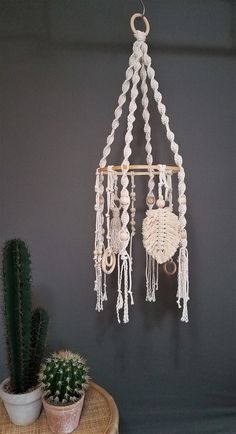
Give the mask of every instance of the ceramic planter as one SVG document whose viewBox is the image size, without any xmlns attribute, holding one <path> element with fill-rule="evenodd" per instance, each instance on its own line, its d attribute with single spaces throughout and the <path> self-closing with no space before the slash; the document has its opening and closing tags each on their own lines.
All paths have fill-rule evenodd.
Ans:
<svg viewBox="0 0 236 434">
<path fill-rule="evenodd" d="M 68 434 L 74 431 L 78 426 L 83 406 L 84 400 L 84 394 L 80 400 L 74 403 L 65 406 L 53 405 L 49 404 L 46 400 L 43 399 L 43 404 L 49 426 L 52 432 L 58 434 Z"/>
<path fill-rule="evenodd" d="M 36 421 L 40 414 L 42 406 L 42 387 L 40 386 L 34 390 L 26 393 L 18 394 L 9 393 L 5 390 L 5 386 L 9 381 L 9 379 L 5 379 L 0 385 L 0 396 L 3 402 L 9 417 L 12 423 L 16 425 L 24 426 L 29 425 Z"/>
</svg>

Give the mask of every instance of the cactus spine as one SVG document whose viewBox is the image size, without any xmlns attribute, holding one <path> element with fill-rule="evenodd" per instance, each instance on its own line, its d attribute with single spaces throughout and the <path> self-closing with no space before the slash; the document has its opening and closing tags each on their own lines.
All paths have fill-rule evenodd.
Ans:
<svg viewBox="0 0 236 434">
<path fill-rule="evenodd" d="M 30 388 L 36 386 L 37 382 L 36 365 L 38 354 L 42 355 L 42 348 L 44 348 L 46 339 L 48 318 L 46 312 L 42 311 L 42 315 L 45 319 L 45 327 L 40 327 L 40 321 L 38 315 L 33 314 L 31 319 L 31 262 L 28 248 L 22 240 L 16 239 L 6 242 L 3 251 L 2 278 L 3 282 L 4 313 L 5 321 L 8 363 L 10 374 L 10 388 L 12 393 L 24 393 Z"/>
<path fill-rule="evenodd" d="M 40 379 L 44 389 L 44 398 L 50 403 L 54 405 L 68 405 L 79 400 L 88 386 L 89 379 L 88 372 L 88 368 L 83 358 L 78 354 L 73 353 L 69 351 L 59 351 L 58 353 L 54 353 L 47 359 L 45 364 L 42 365 L 40 373 Z"/>
</svg>

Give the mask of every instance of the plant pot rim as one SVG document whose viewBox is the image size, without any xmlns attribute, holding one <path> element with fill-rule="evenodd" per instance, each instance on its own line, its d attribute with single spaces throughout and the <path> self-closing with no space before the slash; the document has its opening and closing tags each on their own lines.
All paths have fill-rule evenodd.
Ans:
<svg viewBox="0 0 236 434">
<path fill-rule="evenodd" d="M 24 400 L 25 403 L 30 403 L 39 400 L 42 396 L 42 387 L 40 384 L 34 389 L 28 392 L 20 393 L 12 393 L 8 392 L 5 390 L 5 386 L 10 380 L 9 376 L 1 382 L 0 387 L 0 396 L 3 401 L 13 404 L 17 405 L 17 404 L 21 405 L 23 400 Z"/>
<path fill-rule="evenodd" d="M 83 395 L 75 402 L 73 402 L 69 404 L 65 405 L 61 405 L 59 404 L 57 405 L 49 403 L 45 398 L 42 398 L 42 401 L 45 408 L 54 409 L 52 410 L 58 411 L 60 412 L 65 411 L 65 412 L 70 410 L 74 408 L 79 403 L 84 399 L 85 395 L 85 393 L 83 393 Z"/>
</svg>

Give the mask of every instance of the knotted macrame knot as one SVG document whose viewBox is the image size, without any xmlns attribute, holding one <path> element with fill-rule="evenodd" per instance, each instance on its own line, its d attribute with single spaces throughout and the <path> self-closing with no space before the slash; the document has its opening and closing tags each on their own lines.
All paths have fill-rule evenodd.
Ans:
<svg viewBox="0 0 236 434">
<path fill-rule="evenodd" d="M 146 33 L 142 31 L 138 30 L 137 29 L 134 33 L 134 37 L 139 41 L 143 41 L 143 43 L 146 39 Z"/>
</svg>

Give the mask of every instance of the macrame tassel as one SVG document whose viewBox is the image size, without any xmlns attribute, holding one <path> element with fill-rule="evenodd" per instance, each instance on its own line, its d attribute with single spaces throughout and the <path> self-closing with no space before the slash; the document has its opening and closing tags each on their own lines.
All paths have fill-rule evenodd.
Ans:
<svg viewBox="0 0 236 434">
<path fill-rule="evenodd" d="M 188 323 L 188 311 L 187 304 L 189 300 L 189 285 L 188 264 L 188 251 L 186 247 L 181 247 L 179 253 L 179 257 L 178 262 L 179 260 L 178 277 L 178 282 L 177 303 L 179 308 L 181 308 L 181 299 L 183 300 L 182 307 L 183 308 L 182 313 L 181 321 Z"/>
<path fill-rule="evenodd" d="M 95 243 L 94 252 L 95 279 L 94 285 L 94 289 L 97 294 L 96 306 L 95 309 L 99 312 L 103 310 L 103 302 L 105 299 L 103 293 L 103 282 L 102 261 L 102 257 L 104 242 L 104 234 L 103 236 L 104 231 L 103 227 L 104 219 L 103 215 L 104 205 L 104 199 L 103 194 L 104 190 L 103 183 L 103 177 L 97 172 L 95 185 L 96 199 L 95 207 L 96 215 Z"/>
<path fill-rule="evenodd" d="M 107 280 L 106 275 L 107 274 L 103 273 L 102 266 L 102 258 L 98 257 L 95 267 L 96 272 L 95 277 L 95 283 L 94 290 L 97 294 L 97 298 L 95 310 L 99 312 L 104 310 L 103 309 L 103 302 L 108 300 L 107 295 Z"/>
<path fill-rule="evenodd" d="M 107 295 L 107 281 L 106 283 L 107 278 L 105 272 L 104 274 L 103 289 L 102 297 L 102 301 L 106 301 L 108 300 Z"/>
<path fill-rule="evenodd" d="M 97 298 L 95 310 L 99 312 L 102 311 L 103 311 L 103 302 L 104 300 L 102 288 L 103 288 L 103 275 L 101 265 L 97 264 L 95 270 L 96 270 L 96 274 L 94 290 L 97 294 Z"/>
<path fill-rule="evenodd" d="M 146 301 L 153 302 L 157 301 L 156 300 L 156 292 L 158 289 L 159 271 L 159 267 L 157 262 L 151 256 L 146 253 Z"/>
<path fill-rule="evenodd" d="M 120 255 L 118 255 L 118 294 L 116 306 L 117 318 L 117 319 L 120 324 L 120 317 L 119 312 L 123 307 L 124 301 L 123 303 L 123 298 L 121 286 L 122 286 L 121 277 L 121 270 L 120 259 Z"/>
<path fill-rule="evenodd" d="M 130 196 L 131 200 L 130 215 L 130 221 L 131 229 L 130 238 L 129 253 L 131 261 L 131 271 L 133 271 L 133 239 L 135 235 L 136 231 L 135 224 L 135 217 L 136 211 L 135 204 L 136 198 L 135 187 L 134 176 L 132 173 L 131 178 L 131 191 Z"/>
<path fill-rule="evenodd" d="M 103 273 L 101 265 L 100 265 L 96 267 L 96 278 L 95 283 L 94 290 L 97 294 L 97 298 L 95 310 L 99 312 L 102 311 L 103 311 L 103 302 L 108 300 L 107 295 L 107 290 L 106 275 L 107 274 Z"/>
<path fill-rule="evenodd" d="M 169 202 L 168 203 L 168 205 L 171 211 L 173 211 L 173 196 L 172 179 L 172 174 L 170 173 L 168 173 L 166 177 L 166 181 L 165 196 L 165 201 Z"/>
<path fill-rule="evenodd" d="M 111 234 L 110 232 L 111 240 L 111 247 L 112 251 L 116 254 L 119 253 L 119 252 L 121 248 L 121 244 L 119 238 L 119 233 L 121 229 L 121 226 L 120 213 L 118 208 L 114 208 L 113 211 L 113 216 L 111 220 Z"/>
<path fill-rule="evenodd" d="M 123 322 L 128 324 L 129 320 L 129 295 L 130 297 L 130 302 L 132 306 L 134 303 L 132 291 L 131 267 L 131 260 L 129 254 L 125 251 L 118 255 L 118 295 L 116 309 L 118 322 L 120 323 L 120 316 L 119 312 L 123 307 Z M 122 287 L 123 289 L 123 296 L 122 293 Z"/>
</svg>

